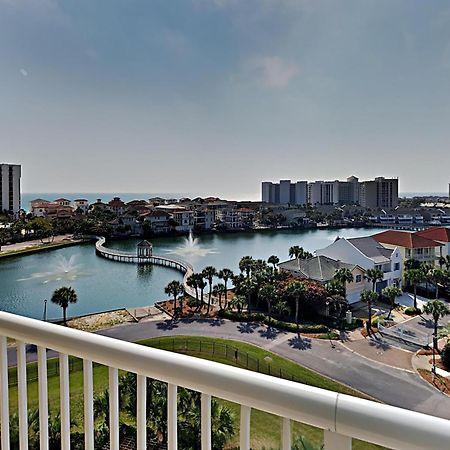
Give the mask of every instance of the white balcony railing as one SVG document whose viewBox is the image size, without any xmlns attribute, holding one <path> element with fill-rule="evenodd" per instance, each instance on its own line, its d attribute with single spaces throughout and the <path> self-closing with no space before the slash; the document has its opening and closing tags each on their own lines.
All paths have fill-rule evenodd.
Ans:
<svg viewBox="0 0 450 450">
<path fill-rule="evenodd" d="M 17 339 L 18 404 L 20 443 L 20 449 L 27 449 L 27 373 L 25 343 L 37 344 L 39 405 L 40 449 L 48 449 L 48 431 L 47 347 L 59 352 L 60 368 L 61 449 L 70 449 L 70 404 L 68 354 L 84 359 L 84 429 L 86 450 L 94 450 L 93 383 L 93 361 L 109 367 L 109 402 L 110 450 L 119 450 L 119 415 L 118 368 L 138 374 L 137 437 L 137 449 L 146 450 L 146 376 L 168 383 L 168 450 L 177 450 L 177 385 L 201 392 L 201 450 L 211 450 L 211 396 L 241 404 L 240 427 L 240 450 L 250 450 L 250 417 L 252 408 L 275 414 L 283 418 L 282 450 L 291 449 L 291 421 L 298 421 L 324 429 L 324 449 L 329 450 L 351 450 L 353 438 L 396 449 L 420 450 L 431 449 L 442 450 L 450 448 L 450 421 L 403 409 L 276 378 L 225 365 L 126 342 L 98 335 L 75 330 L 7 313 L 0 312 L 0 372 L 1 450 L 9 450 L 9 418 L 7 337 Z"/>
</svg>

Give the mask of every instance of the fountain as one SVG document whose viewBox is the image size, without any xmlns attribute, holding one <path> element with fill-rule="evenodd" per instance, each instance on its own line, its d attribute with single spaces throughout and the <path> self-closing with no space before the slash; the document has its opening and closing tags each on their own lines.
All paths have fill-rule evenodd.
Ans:
<svg viewBox="0 0 450 450">
<path fill-rule="evenodd" d="M 30 277 L 18 279 L 17 281 L 22 281 L 37 280 L 41 279 L 43 284 L 56 281 L 73 281 L 77 279 L 81 276 L 87 275 L 88 274 L 81 271 L 81 265 L 76 263 L 76 255 L 72 255 L 68 258 L 62 255 L 57 255 L 56 258 L 55 271 L 39 272 L 32 273 Z"/>
<path fill-rule="evenodd" d="M 189 258 L 203 257 L 211 253 L 215 253 L 214 249 L 202 247 L 199 243 L 199 239 L 194 237 L 191 229 L 187 238 L 184 238 L 184 244 L 180 246 L 175 247 L 175 249 L 166 250 L 166 253 L 170 254 L 174 254 Z"/>
</svg>

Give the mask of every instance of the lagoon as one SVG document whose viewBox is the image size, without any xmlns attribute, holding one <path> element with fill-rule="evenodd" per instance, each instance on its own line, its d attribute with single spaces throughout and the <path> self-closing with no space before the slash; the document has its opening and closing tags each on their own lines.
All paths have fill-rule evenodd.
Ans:
<svg viewBox="0 0 450 450">
<path fill-rule="evenodd" d="M 182 275 L 173 269 L 156 266 L 140 266 L 106 260 L 96 255 L 94 244 L 82 244 L 82 245 L 0 260 L 0 310 L 11 312 L 38 319 L 43 319 L 44 300 L 50 298 L 54 290 L 62 286 L 72 286 L 78 293 L 78 302 L 74 305 L 70 305 L 68 311 L 69 317 L 125 307 L 131 308 L 150 305 L 167 297 L 164 293 L 164 288 L 173 278 L 181 281 Z M 329 244 L 338 236 L 345 237 L 354 237 L 373 234 L 380 229 L 360 228 L 356 229 L 347 228 L 341 229 L 288 230 L 232 233 L 201 234 L 190 239 L 182 236 L 174 237 L 158 237 L 152 239 L 155 254 L 171 257 L 189 262 L 197 272 L 211 264 L 218 269 L 226 267 L 238 272 L 238 264 L 241 257 L 246 255 L 266 259 L 273 254 L 277 255 L 281 261 L 288 259 L 288 248 L 294 245 L 299 245 L 312 252 Z M 107 246 L 123 250 L 135 250 L 138 239 L 108 241 Z M 60 308 L 48 302 L 48 319 L 60 318 L 61 314 Z"/>
</svg>

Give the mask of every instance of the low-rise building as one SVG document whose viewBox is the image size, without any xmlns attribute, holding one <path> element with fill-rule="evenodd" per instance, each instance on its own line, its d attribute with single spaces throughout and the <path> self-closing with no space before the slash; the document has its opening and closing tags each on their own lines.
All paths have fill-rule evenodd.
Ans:
<svg viewBox="0 0 450 450">
<path fill-rule="evenodd" d="M 437 227 L 435 228 L 431 228 L 421 231 L 415 233 L 415 234 L 434 241 L 442 244 L 441 251 L 442 256 L 450 256 L 450 228 L 442 227 Z"/>
<path fill-rule="evenodd" d="M 75 199 L 74 202 L 74 207 L 75 211 L 80 213 L 83 214 L 87 214 L 87 213 L 89 209 L 89 203 L 87 199 Z"/>
<path fill-rule="evenodd" d="M 143 219 L 143 223 L 149 225 L 153 233 L 166 233 L 170 231 L 170 223 L 171 215 L 167 212 L 160 210 L 156 209 L 146 213 L 141 216 Z"/>
<path fill-rule="evenodd" d="M 414 233 L 395 230 L 388 230 L 383 232 L 373 235 L 374 239 L 385 247 L 391 249 L 397 249 L 401 254 L 403 261 L 411 259 L 427 263 L 435 264 L 441 254 L 441 250 L 442 244 L 433 240 Z"/>
<path fill-rule="evenodd" d="M 371 289 L 371 285 L 369 281 L 364 278 L 365 270 L 358 265 L 335 260 L 326 256 L 320 255 L 306 259 L 293 259 L 278 264 L 279 270 L 287 272 L 296 277 L 309 279 L 324 284 L 330 282 L 334 277 L 337 271 L 342 268 L 349 269 L 353 276 L 353 282 L 347 282 L 346 285 L 347 300 L 350 305 L 359 301 L 361 292 L 365 289 Z"/>
<path fill-rule="evenodd" d="M 401 287 L 402 281 L 403 259 L 399 249 L 385 247 L 372 237 L 349 238 L 337 238 L 333 243 L 326 247 L 316 251 L 316 255 L 322 255 L 335 260 L 351 264 L 362 268 L 367 271 L 369 269 L 380 269 L 383 273 L 383 280 L 376 282 L 376 291 L 380 292 L 385 286 L 394 285 Z"/>
<path fill-rule="evenodd" d="M 109 210 L 115 214 L 116 216 L 120 216 L 121 215 L 125 212 L 126 208 L 126 204 L 118 197 L 114 197 L 108 204 L 107 206 Z"/>
</svg>

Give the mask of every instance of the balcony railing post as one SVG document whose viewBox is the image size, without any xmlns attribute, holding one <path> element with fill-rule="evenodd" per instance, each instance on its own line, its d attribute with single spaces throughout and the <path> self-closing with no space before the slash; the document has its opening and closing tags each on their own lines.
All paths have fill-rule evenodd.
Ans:
<svg viewBox="0 0 450 450">
<path fill-rule="evenodd" d="M 212 443 L 211 418 L 211 396 L 207 394 L 202 393 L 201 396 L 201 450 L 211 450 Z"/>
<path fill-rule="evenodd" d="M 291 420 L 288 418 L 283 418 L 282 431 L 282 450 L 291 450 L 292 446 L 291 429 Z"/>
<path fill-rule="evenodd" d="M 167 396 L 168 432 L 168 450 L 178 450 L 177 435 L 177 386 L 172 384 L 168 384 Z"/>
<path fill-rule="evenodd" d="M 19 430 L 19 444 L 20 450 L 28 450 L 28 423 L 27 400 L 27 385 L 26 352 L 26 344 L 16 340 L 17 350 L 17 373 L 18 395 Z"/>
<path fill-rule="evenodd" d="M 94 450 L 94 425 L 93 402 L 93 368 L 92 361 L 87 360 L 83 359 L 83 378 L 84 400 L 84 414 L 85 450 Z"/>
<path fill-rule="evenodd" d="M 147 377 L 138 374 L 137 379 L 137 450 L 146 450 L 147 446 L 147 422 L 146 411 L 147 389 Z"/>
<path fill-rule="evenodd" d="M 241 405 L 240 414 L 240 450 L 250 450 L 250 432 L 251 412 L 251 408 L 245 405 Z"/>
<path fill-rule="evenodd" d="M 347 436 L 342 435 L 338 433 L 326 430 L 324 430 L 324 450 L 352 450 L 352 438 Z"/>
<path fill-rule="evenodd" d="M 118 380 L 118 368 L 109 367 L 109 414 L 110 436 L 110 450 L 119 450 L 119 403 Z"/>
<path fill-rule="evenodd" d="M 47 353 L 45 348 L 39 346 L 37 350 L 38 356 L 38 378 L 39 400 L 39 424 L 40 446 L 40 450 L 48 450 L 49 446 L 48 425 L 48 392 L 47 369 Z"/>
<path fill-rule="evenodd" d="M 70 450 L 70 403 L 69 380 L 69 362 L 68 355 L 60 353 L 59 357 L 60 375 L 60 409 L 61 431 L 61 450 Z"/>
<path fill-rule="evenodd" d="M 10 446 L 9 429 L 9 400 L 8 371 L 7 348 L 7 338 L 3 336 L 0 336 L 0 382 L 1 404 L 0 406 L 1 410 L 0 414 L 1 424 L 1 450 L 9 450 Z"/>
</svg>

